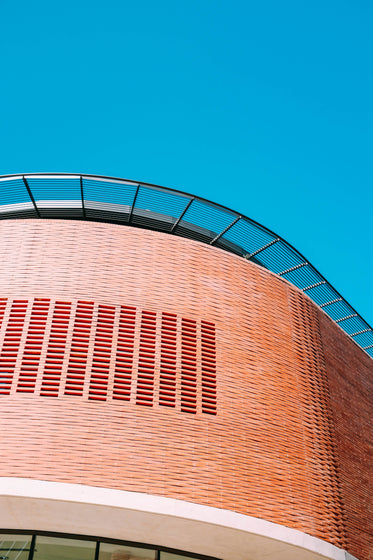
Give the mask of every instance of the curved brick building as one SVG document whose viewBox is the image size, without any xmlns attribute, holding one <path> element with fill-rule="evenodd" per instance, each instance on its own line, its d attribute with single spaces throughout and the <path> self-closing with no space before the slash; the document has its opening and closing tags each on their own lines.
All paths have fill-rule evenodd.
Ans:
<svg viewBox="0 0 373 560">
<path fill-rule="evenodd" d="M 1 452 L 0 473 L 1 558 L 5 560 L 44 560 L 57 557 L 72 560 L 177 560 L 188 557 L 228 560 L 318 560 L 373 559 L 372 448 L 373 330 L 297 251 L 270 231 L 237 213 L 184 193 L 129 181 L 76 175 L 26 175 L 1 178 L 0 349 Z"/>
</svg>

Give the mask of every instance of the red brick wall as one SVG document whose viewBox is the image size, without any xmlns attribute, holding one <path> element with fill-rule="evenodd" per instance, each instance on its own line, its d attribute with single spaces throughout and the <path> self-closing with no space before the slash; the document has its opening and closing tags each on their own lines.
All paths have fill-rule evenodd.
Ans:
<svg viewBox="0 0 373 560">
<path fill-rule="evenodd" d="M 339 468 L 339 479 L 345 514 L 345 526 L 348 548 L 358 558 L 373 559 L 373 375 L 372 359 L 362 351 L 359 350 L 353 342 L 342 334 L 340 329 L 324 314 L 319 311 L 320 326 L 329 385 L 337 463 Z"/>
<path fill-rule="evenodd" d="M 296 528 L 346 549 L 362 560 L 368 560 L 372 546 L 372 522 L 369 514 L 369 492 L 358 487 L 370 477 L 372 440 L 368 441 L 369 415 L 368 381 L 373 362 L 303 295 L 285 281 L 251 263 L 210 246 L 156 232 L 107 224 L 47 220 L 1 221 L 0 297 L 7 298 L 0 338 L 11 346 L 1 346 L 0 364 L 12 365 L 10 389 L 2 393 L 0 419 L 3 430 L 0 475 L 70 482 L 151 493 L 237 511 Z M 45 391 L 45 375 L 56 366 L 58 382 L 52 391 Z M 122 309 L 135 308 L 135 316 L 120 331 Z M 122 400 L 115 399 L 115 374 L 122 370 Z M 69 377 L 78 381 L 79 390 L 65 391 Z M 27 302 L 19 314 L 13 300 Z M 76 324 L 76 306 L 80 305 L 81 323 Z M 122 364 L 116 369 L 119 344 Z M 17 319 L 24 322 L 18 335 Z M 349 452 L 355 440 L 360 448 Z M 359 403 L 358 413 L 350 404 Z M 205 406 L 213 400 L 212 410 Z"/>
</svg>

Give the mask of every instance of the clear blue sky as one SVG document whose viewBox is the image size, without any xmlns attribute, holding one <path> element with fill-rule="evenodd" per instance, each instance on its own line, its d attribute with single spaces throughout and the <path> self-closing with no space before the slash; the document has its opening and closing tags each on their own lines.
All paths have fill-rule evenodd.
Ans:
<svg viewBox="0 0 373 560">
<path fill-rule="evenodd" d="M 0 0 L 1 103 L 0 174 L 41 171 L 83 172 L 125 177 L 160 184 L 191 192 L 238 210 L 278 233 L 304 254 L 369 323 L 373 324 L 372 278 L 373 128 L 373 41 L 372 37 L 373 5 L 369 0 L 263 0 L 259 1 L 215 0 L 169 0 L 147 1 L 107 0 L 21 1 Z"/>
</svg>

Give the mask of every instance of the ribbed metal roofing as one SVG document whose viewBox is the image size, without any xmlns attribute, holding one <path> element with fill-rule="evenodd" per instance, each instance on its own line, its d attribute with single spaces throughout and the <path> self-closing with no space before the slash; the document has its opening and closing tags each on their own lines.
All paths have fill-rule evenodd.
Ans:
<svg viewBox="0 0 373 560">
<path fill-rule="evenodd" d="M 0 218 L 55 218 L 103 221 L 152 229 L 196 240 L 217 247 L 253 261 L 287 280 L 305 293 L 369 355 L 373 358 L 373 329 L 356 311 L 299 252 L 279 236 L 251 219 L 227 208 L 190 194 L 163 187 L 121 179 L 99 176 L 49 173 L 41 174 L 11 175 L 0 177 Z"/>
</svg>

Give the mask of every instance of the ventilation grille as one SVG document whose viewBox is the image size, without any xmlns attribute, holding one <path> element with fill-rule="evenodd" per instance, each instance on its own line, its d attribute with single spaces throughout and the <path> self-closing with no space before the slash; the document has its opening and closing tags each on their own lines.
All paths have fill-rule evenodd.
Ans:
<svg viewBox="0 0 373 560">
<path fill-rule="evenodd" d="M 159 403 L 164 406 L 175 407 L 176 399 L 177 364 L 177 316 L 173 314 L 162 313 L 161 332 L 160 377 Z"/>
<path fill-rule="evenodd" d="M 216 338 L 215 325 L 210 322 L 184 318 L 168 312 L 158 313 L 133 307 L 96 304 L 90 301 L 67 302 L 44 299 L 7 301 L 4 297 L 0 302 L 0 338 L 3 342 L 0 352 L 0 395 L 23 393 L 55 398 L 65 396 L 80 397 L 92 401 L 125 401 L 142 406 L 152 407 L 156 406 L 173 408 L 189 414 L 203 413 L 215 415 L 217 411 L 216 386 Z"/>
<path fill-rule="evenodd" d="M 38 300 L 34 301 L 32 306 L 28 329 L 21 364 L 17 388 L 17 392 L 34 393 L 42 353 L 42 349 L 44 340 L 50 302 L 49 300 Z M 23 311 L 22 317 L 26 316 Z"/>
<path fill-rule="evenodd" d="M 96 329 L 93 356 L 91 368 L 91 374 L 89 390 L 89 398 L 93 400 L 101 400 L 105 401 L 107 398 L 111 359 L 115 313 L 115 307 L 109 306 L 99 305 L 98 310 L 97 324 Z"/>
<path fill-rule="evenodd" d="M 43 396 L 50 396 L 57 397 L 59 390 L 64 363 L 66 345 L 69 325 L 71 312 L 71 304 L 57 301 L 54 308 L 51 322 L 50 333 L 46 353 L 46 357 L 43 374 L 40 393 Z"/>
<path fill-rule="evenodd" d="M 202 321 L 201 326 L 201 334 L 202 356 L 201 360 L 202 364 L 202 410 L 207 413 L 207 412 L 216 410 L 216 343 L 215 326 L 214 324 Z"/>
<path fill-rule="evenodd" d="M 131 391 L 133 364 L 134 347 L 135 337 L 136 313 L 136 308 L 132 307 L 121 307 L 119 321 L 119 325 L 117 339 L 117 344 L 113 393 L 113 399 L 130 401 L 131 395 Z"/>
<path fill-rule="evenodd" d="M 185 412 L 195 413 L 197 405 L 197 328 L 196 321 L 186 319 L 182 319 L 182 328 L 181 379 L 181 410 Z"/>
<path fill-rule="evenodd" d="M 82 396 L 83 392 L 87 365 L 88 355 L 93 318 L 93 312 L 94 306 L 93 302 L 78 301 L 74 316 L 74 326 L 71 341 L 71 347 L 68 364 L 65 391 L 65 395 L 77 395 Z"/>
<path fill-rule="evenodd" d="M 11 306 L 3 326 L 3 345 L 0 356 L 0 380 L 1 394 L 9 395 L 16 366 L 17 359 L 21 341 L 28 302 L 23 300 L 15 300 Z M 5 315 L 5 309 L 3 308 L 2 314 Z"/>
</svg>

